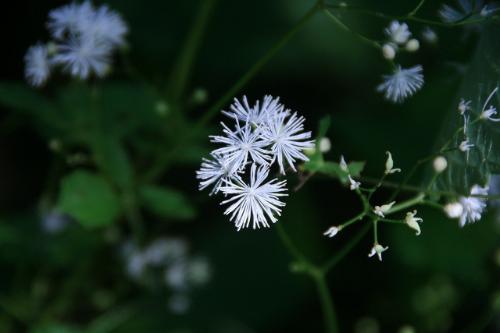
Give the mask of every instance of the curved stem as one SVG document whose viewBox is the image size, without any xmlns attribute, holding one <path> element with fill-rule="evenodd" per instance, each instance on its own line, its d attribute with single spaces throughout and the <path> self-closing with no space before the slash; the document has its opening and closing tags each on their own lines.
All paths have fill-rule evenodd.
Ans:
<svg viewBox="0 0 500 333">
<path fill-rule="evenodd" d="M 333 302 L 331 296 L 330 291 L 326 282 L 324 274 L 318 274 L 312 276 L 316 284 L 318 295 L 319 295 L 322 307 L 325 325 L 325 329 L 326 333 L 334 333 L 338 332 L 336 314 Z"/>
</svg>

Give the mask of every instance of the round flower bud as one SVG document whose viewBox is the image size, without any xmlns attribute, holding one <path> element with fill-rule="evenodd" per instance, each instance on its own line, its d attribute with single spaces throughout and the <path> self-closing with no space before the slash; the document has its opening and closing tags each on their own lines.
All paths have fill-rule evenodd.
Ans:
<svg viewBox="0 0 500 333">
<path fill-rule="evenodd" d="M 320 139 L 319 148 L 320 152 L 325 153 L 329 152 L 331 149 L 331 141 L 326 137 L 324 137 Z"/>
<path fill-rule="evenodd" d="M 435 31 L 428 27 L 424 29 L 422 33 L 422 37 L 426 43 L 433 44 L 437 42 L 438 41 L 438 37 Z"/>
<path fill-rule="evenodd" d="M 169 112 L 169 108 L 168 104 L 164 101 L 163 100 L 159 100 L 156 104 L 155 106 L 155 110 L 158 115 L 161 116 L 165 116 Z"/>
<path fill-rule="evenodd" d="M 455 203 L 450 203 L 446 205 L 445 204 L 444 210 L 446 214 L 449 218 L 457 218 L 461 216 L 463 212 L 464 207 L 458 202 L 453 202 Z"/>
<path fill-rule="evenodd" d="M 388 60 L 392 60 L 395 58 L 396 52 L 395 48 L 392 45 L 388 44 L 384 44 L 382 48 L 383 57 Z"/>
<path fill-rule="evenodd" d="M 445 157 L 442 156 L 438 156 L 434 159 L 433 163 L 433 167 L 436 173 L 440 173 L 444 171 L 447 167 L 447 161 Z"/>
<path fill-rule="evenodd" d="M 410 39 L 407 43 L 405 49 L 409 52 L 415 52 L 419 49 L 420 45 L 419 41 L 416 39 Z"/>
</svg>

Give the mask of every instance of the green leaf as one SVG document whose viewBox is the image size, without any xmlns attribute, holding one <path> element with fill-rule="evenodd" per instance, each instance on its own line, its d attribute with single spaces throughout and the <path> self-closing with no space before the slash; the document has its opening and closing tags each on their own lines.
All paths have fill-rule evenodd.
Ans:
<svg viewBox="0 0 500 333">
<path fill-rule="evenodd" d="M 186 196 L 175 190 L 167 188 L 150 185 L 140 188 L 139 192 L 142 203 L 145 207 L 153 213 L 166 218 L 183 219 L 192 219 L 195 215 L 195 210 L 189 201 Z"/>
<path fill-rule="evenodd" d="M 133 174 L 132 167 L 126 152 L 123 146 L 119 141 L 119 139 L 111 136 L 102 135 L 94 139 L 93 149 L 95 161 L 100 169 L 104 171 L 106 175 L 110 177 L 114 183 L 122 189 L 129 189 L 132 187 L 133 179 Z"/>
<path fill-rule="evenodd" d="M 66 213 L 74 218 L 84 226 L 90 228 L 105 226 L 110 224 L 116 220 L 120 213 L 120 202 L 117 195 L 113 190 L 110 184 L 102 177 L 96 174 L 86 171 L 77 170 L 66 177 L 62 180 L 58 203 L 58 207 L 60 211 Z"/>
<path fill-rule="evenodd" d="M 328 115 L 322 118 L 319 123 L 319 127 L 318 131 L 317 138 L 320 138 L 325 137 L 328 130 L 331 124 L 331 117 Z"/>
</svg>

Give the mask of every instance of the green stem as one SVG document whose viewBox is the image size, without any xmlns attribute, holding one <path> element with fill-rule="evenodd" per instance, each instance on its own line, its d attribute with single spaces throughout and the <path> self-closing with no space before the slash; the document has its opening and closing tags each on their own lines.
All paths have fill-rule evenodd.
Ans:
<svg viewBox="0 0 500 333">
<path fill-rule="evenodd" d="M 196 55 L 200 47 L 201 42 L 213 9 L 217 0 L 200 0 L 199 9 L 194 23 L 184 44 L 174 67 L 174 71 L 170 78 L 167 91 L 167 96 L 171 98 L 172 103 L 177 104 L 184 94 L 195 61 Z"/>
<path fill-rule="evenodd" d="M 412 198 L 395 205 L 385 214 L 390 214 L 395 213 L 413 206 L 422 203 L 425 197 L 425 194 L 421 193 L 416 196 Z"/>
<path fill-rule="evenodd" d="M 280 239 L 285 246 L 289 253 L 298 261 L 303 264 L 309 264 L 309 262 L 307 258 L 299 251 L 293 243 L 288 235 L 282 226 L 281 223 L 277 223 L 276 226 L 277 231 L 280 238 Z"/>
<path fill-rule="evenodd" d="M 321 273 L 319 273 L 312 276 L 316 284 L 318 294 L 320 298 L 324 319 L 325 325 L 325 329 L 326 333 L 334 333 L 338 332 L 336 313 L 329 289 L 325 279 L 325 276 Z"/>
<path fill-rule="evenodd" d="M 297 22 L 295 26 L 291 29 L 258 61 L 221 97 L 214 104 L 203 116 L 197 124 L 197 128 L 202 127 L 210 121 L 230 99 L 234 97 L 252 78 L 270 61 L 277 52 L 283 48 L 294 35 L 312 18 L 319 8 L 319 1 Z"/>
<path fill-rule="evenodd" d="M 407 14 L 408 17 L 411 17 L 417 14 L 417 12 L 418 12 L 425 2 L 425 0 L 420 0 L 420 1 L 414 9 Z"/>
</svg>

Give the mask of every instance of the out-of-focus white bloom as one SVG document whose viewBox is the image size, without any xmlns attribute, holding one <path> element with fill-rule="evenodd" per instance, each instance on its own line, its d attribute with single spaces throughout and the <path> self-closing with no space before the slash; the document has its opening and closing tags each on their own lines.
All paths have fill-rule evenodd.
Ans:
<svg viewBox="0 0 500 333">
<path fill-rule="evenodd" d="M 66 43 L 58 45 L 58 53 L 53 56 L 52 60 L 54 64 L 61 65 L 66 72 L 70 73 L 71 76 L 79 78 L 83 80 L 87 79 L 93 74 L 101 78 L 108 74 L 111 66 L 110 61 L 111 50 L 110 46 L 99 42 L 92 38 L 83 38 L 71 37 Z"/>
<path fill-rule="evenodd" d="M 398 65 L 397 65 L 392 75 L 383 75 L 384 81 L 377 87 L 377 91 L 384 93 L 385 98 L 395 103 L 401 103 L 407 98 L 415 94 L 419 90 L 420 90 L 424 83 L 424 78 L 422 72 L 422 66 L 420 65 L 405 69 Z"/>
<path fill-rule="evenodd" d="M 382 48 L 382 53 L 384 58 L 388 60 L 392 60 L 394 59 L 396 55 L 396 51 L 395 47 L 390 44 L 384 44 Z"/>
<path fill-rule="evenodd" d="M 72 35 L 80 33 L 82 31 L 82 27 L 87 25 L 86 21 L 87 21 L 94 15 L 94 10 L 90 1 L 86 1 L 80 4 L 75 2 L 55 9 L 49 12 L 49 19 L 47 25 L 50 32 L 55 39 L 62 39 L 68 35 Z"/>
<path fill-rule="evenodd" d="M 463 152 L 467 152 L 471 149 L 470 148 L 474 147 L 474 144 L 469 143 L 468 139 L 464 139 L 459 145 L 459 149 Z"/>
<path fill-rule="evenodd" d="M 416 231 L 416 234 L 417 236 L 421 234 L 421 231 L 419 223 L 423 221 L 423 219 L 415 216 L 417 213 L 416 209 L 412 212 L 408 212 L 406 215 L 405 219 L 405 223 L 412 229 Z"/>
<path fill-rule="evenodd" d="M 425 27 L 423 31 L 422 32 L 422 39 L 428 43 L 433 44 L 437 42 L 438 41 L 438 37 L 435 31 L 429 27 Z"/>
<path fill-rule="evenodd" d="M 199 190 L 202 190 L 211 185 L 213 185 L 212 189 L 209 195 L 217 194 L 224 180 L 231 176 L 231 172 L 232 170 L 230 161 L 226 158 L 222 156 L 213 155 L 211 159 L 202 158 L 201 168 L 196 172 L 196 176 L 199 181 L 200 179 Z"/>
<path fill-rule="evenodd" d="M 168 306 L 171 312 L 172 312 L 179 315 L 184 314 L 188 311 L 191 303 L 189 297 L 184 293 L 176 293 L 169 298 L 168 302 Z"/>
<path fill-rule="evenodd" d="M 168 266 L 165 272 L 165 282 L 167 286 L 175 290 L 180 291 L 186 290 L 188 288 L 187 269 L 187 265 L 185 260 L 180 260 Z"/>
<path fill-rule="evenodd" d="M 151 243 L 144 249 L 143 254 L 144 259 L 149 265 L 158 266 L 167 264 L 167 263 L 183 259 L 187 255 L 188 247 L 187 242 L 181 239 L 159 238 Z"/>
<path fill-rule="evenodd" d="M 348 177 L 350 184 L 350 190 L 357 190 L 361 184 L 362 183 L 355 181 L 349 174 Z"/>
<path fill-rule="evenodd" d="M 464 208 L 460 202 L 451 202 L 453 203 L 449 203 L 444 206 L 444 211 L 449 218 L 459 218 L 462 214 L 464 210 Z"/>
<path fill-rule="evenodd" d="M 329 138 L 325 137 L 322 137 L 324 138 L 321 138 L 319 144 L 319 148 L 320 152 L 325 153 L 329 152 L 331 149 L 331 142 Z"/>
<path fill-rule="evenodd" d="M 397 21 L 392 21 L 389 26 L 389 27 L 384 30 L 386 34 L 394 43 L 399 44 L 401 45 L 406 43 L 410 37 L 411 36 L 411 32 L 410 32 L 407 24 L 405 23 L 400 23 Z"/>
<path fill-rule="evenodd" d="M 461 115 L 463 115 L 472 108 L 470 106 L 471 102 L 470 100 L 466 101 L 462 98 L 459 103 L 458 110 Z"/>
<path fill-rule="evenodd" d="M 231 197 L 220 204 L 232 203 L 230 207 L 225 210 L 225 215 L 231 214 L 230 220 L 235 222 L 238 231 L 243 228 L 248 228 L 252 222 L 252 228 L 269 227 L 268 219 L 274 223 L 277 221 L 275 215 L 281 215 L 281 208 L 286 204 L 280 201 L 280 197 L 287 196 L 286 192 L 286 180 L 280 181 L 275 179 L 265 182 L 270 170 L 265 166 L 258 167 L 255 163 L 251 165 L 250 176 L 250 183 L 246 184 L 238 174 L 232 179 L 223 181 L 226 184 L 219 189 L 225 194 Z"/>
<path fill-rule="evenodd" d="M 225 136 L 210 136 L 211 142 L 224 144 L 226 146 L 213 151 L 212 154 L 215 155 L 225 156 L 225 162 L 232 166 L 231 167 L 229 173 L 231 175 L 235 173 L 239 170 L 245 167 L 250 157 L 255 163 L 268 165 L 271 157 L 269 156 L 271 152 L 265 147 L 269 145 L 269 142 L 263 139 L 261 135 L 258 131 L 253 131 L 249 123 L 245 123 L 243 127 L 241 127 L 238 120 L 236 120 L 236 128 L 234 131 L 229 129 L 224 123 L 221 123 L 224 129 Z"/>
<path fill-rule="evenodd" d="M 481 119 L 485 119 L 496 122 L 500 121 L 500 118 L 493 118 L 493 116 L 497 114 L 497 112 L 496 108 L 490 105 L 487 109 L 487 107 L 489 103 L 498 90 L 497 86 L 490 94 L 483 105 L 483 106 L 480 117 Z"/>
<path fill-rule="evenodd" d="M 206 283 L 210 280 L 211 274 L 211 267 L 209 262 L 206 258 L 202 257 L 196 257 L 189 260 L 187 269 L 188 271 L 188 279 L 191 284 L 196 285 L 202 285 Z"/>
<path fill-rule="evenodd" d="M 52 210 L 47 213 L 42 215 L 41 224 L 43 231 L 49 234 L 55 234 L 59 233 L 65 229 L 71 221 L 68 216 L 55 210 Z"/>
<path fill-rule="evenodd" d="M 385 204 L 381 206 L 375 206 L 373 212 L 377 215 L 383 218 L 384 218 L 386 213 L 390 210 L 395 203 L 395 201 L 392 202 L 388 204 Z"/>
<path fill-rule="evenodd" d="M 275 117 L 281 114 L 287 114 L 289 113 L 279 101 L 279 97 L 275 98 L 270 95 L 266 95 L 262 101 L 262 105 L 260 105 L 260 101 L 257 101 L 253 107 L 250 106 L 246 96 L 242 97 L 243 105 L 236 97 L 230 108 L 231 111 L 222 111 L 222 113 L 231 118 L 240 120 L 244 122 L 247 122 L 254 126 L 258 126 L 271 120 Z"/>
<path fill-rule="evenodd" d="M 323 235 L 328 237 L 331 238 L 335 236 L 339 232 L 342 230 L 342 226 L 333 226 L 328 229 L 328 230 L 323 233 Z"/>
<path fill-rule="evenodd" d="M 387 157 L 385 165 L 385 173 L 386 175 L 391 174 L 398 172 L 402 172 L 400 168 L 393 168 L 394 166 L 392 155 L 389 151 L 386 151 Z"/>
<path fill-rule="evenodd" d="M 348 165 L 347 164 L 343 155 L 341 155 L 340 159 L 340 163 L 339 163 L 341 170 L 347 173 L 349 173 Z"/>
<path fill-rule="evenodd" d="M 481 219 L 481 215 L 486 207 L 486 198 L 476 197 L 473 195 L 488 195 L 489 186 L 482 187 L 478 185 L 473 185 L 470 192 L 471 196 L 467 197 L 462 197 L 458 200 L 463 207 L 462 215 L 461 213 L 459 220 L 459 224 L 462 228 L 466 223 L 473 223 Z"/>
<path fill-rule="evenodd" d="M 295 113 L 288 117 L 283 113 L 281 113 L 272 120 L 269 121 L 267 125 L 263 127 L 261 137 L 264 141 L 268 141 L 271 145 L 270 149 L 279 166 L 281 174 L 285 174 L 285 161 L 295 172 L 296 170 L 294 165 L 296 160 L 309 161 L 308 157 L 303 152 L 305 149 L 314 147 L 314 140 L 309 140 L 312 132 L 303 132 L 303 124 L 305 119 Z"/>
<path fill-rule="evenodd" d="M 116 12 L 109 9 L 105 4 L 95 9 L 95 10 L 86 20 L 82 20 L 80 28 L 80 33 L 88 35 L 100 41 L 107 43 L 114 47 L 124 46 L 125 42 L 125 36 L 128 31 L 128 27 L 120 15 Z"/>
<path fill-rule="evenodd" d="M 25 62 L 25 77 L 29 83 L 33 86 L 37 87 L 41 86 L 46 82 L 50 75 L 51 69 L 47 47 L 39 43 L 35 45 L 30 47 L 27 52 L 24 58 Z"/>
<path fill-rule="evenodd" d="M 445 4 L 442 6 L 438 13 L 441 18 L 444 22 L 451 23 L 457 22 L 462 20 L 475 13 L 479 13 L 483 5 L 483 0 L 458 0 L 459 8 L 455 8 Z"/>
<path fill-rule="evenodd" d="M 418 40 L 416 39 L 411 39 L 406 43 L 405 48 L 408 52 L 415 52 L 420 48 L 420 44 Z"/>
<path fill-rule="evenodd" d="M 132 252 L 127 258 L 126 269 L 127 273 L 132 279 L 137 280 L 141 278 L 147 266 L 147 263 L 142 253 L 138 252 Z"/>
<path fill-rule="evenodd" d="M 486 17 L 491 15 L 500 10 L 500 5 L 497 3 L 492 3 L 484 5 L 480 12 L 480 14 L 482 17 Z"/>
<path fill-rule="evenodd" d="M 433 167 L 436 173 L 440 173 L 444 171 L 447 167 L 447 161 L 445 157 L 441 156 L 437 156 L 433 161 Z"/>
<path fill-rule="evenodd" d="M 367 255 L 370 257 L 372 257 L 377 254 L 379 261 L 382 261 L 382 253 L 388 249 L 389 248 L 388 246 L 384 247 L 377 243 L 372 247 L 372 248 L 369 254 Z"/>
</svg>

